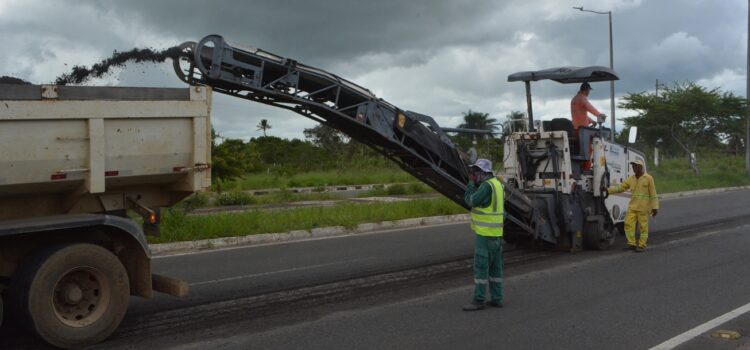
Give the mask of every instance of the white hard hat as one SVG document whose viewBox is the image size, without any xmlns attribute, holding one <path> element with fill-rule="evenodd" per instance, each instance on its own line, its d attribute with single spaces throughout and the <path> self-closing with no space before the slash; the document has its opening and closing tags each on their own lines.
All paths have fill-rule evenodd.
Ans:
<svg viewBox="0 0 750 350">
<path fill-rule="evenodd" d="M 484 159 L 477 159 L 475 163 L 470 166 L 472 167 L 476 167 L 483 171 L 488 173 L 492 173 L 492 164 L 490 160 Z"/>
</svg>

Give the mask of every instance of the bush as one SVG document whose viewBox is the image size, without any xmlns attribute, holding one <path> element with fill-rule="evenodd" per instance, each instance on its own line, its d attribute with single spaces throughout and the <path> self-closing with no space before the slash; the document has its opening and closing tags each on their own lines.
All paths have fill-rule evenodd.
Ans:
<svg viewBox="0 0 750 350">
<path fill-rule="evenodd" d="M 387 193 L 390 195 L 403 195 L 407 194 L 407 186 L 402 184 L 394 184 L 388 187 L 387 188 Z"/>
<path fill-rule="evenodd" d="M 410 184 L 409 185 L 408 192 L 412 194 L 430 193 L 434 191 L 433 189 L 425 184 L 421 183 L 412 183 Z"/>
<path fill-rule="evenodd" d="M 245 192 L 234 190 L 236 191 L 226 192 L 219 195 L 216 200 L 216 204 L 219 206 L 244 205 L 255 204 L 256 200 L 253 196 Z"/>
<path fill-rule="evenodd" d="M 203 208 L 209 206 L 210 202 L 210 198 L 208 193 L 202 192 L 193 194 L 195 195 L 188 197 L 185 201 L 187 206 L 191 208 Z"/>
</svg>

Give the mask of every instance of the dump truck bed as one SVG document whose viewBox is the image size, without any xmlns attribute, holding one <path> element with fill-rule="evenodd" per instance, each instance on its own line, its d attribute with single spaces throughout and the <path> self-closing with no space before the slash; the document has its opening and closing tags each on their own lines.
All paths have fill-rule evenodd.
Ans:
<svg viewBox="0 0 750 350">
<path fill-rule="evenodd" d="M 210 147 L 211 143 L 210 110 L 211 89 L 207 87 L 173 88 L 85 87 L 42 85 L 0 85 L 0 197 L 0 220 L 74 213 L 95 213 L 120 211 L 131 207 L 133 201 L 147 207 L 169 206 L 195 192 L 210 187 Z"/>
</svg>

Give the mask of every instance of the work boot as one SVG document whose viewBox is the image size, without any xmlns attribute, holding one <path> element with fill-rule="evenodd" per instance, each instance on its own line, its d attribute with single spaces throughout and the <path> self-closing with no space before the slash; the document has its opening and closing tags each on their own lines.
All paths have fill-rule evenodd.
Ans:
<svg viewBox="0 0 750 350">
<path fill-rule="evenodd" d="M 486 307 L 485 306 L 484 302 L 476 300 L 472 300 L 471 304 L 467 304 L 462 307 L 463 311 L 477 311 L 482 310 Z"/>
<path fill-rule="evenodd" d="M 640 253 L 645 251 L 647 249 L 644 247 L 636 247 L 635 250 L 635 252 Z"/>
<path fill-rule="evenodd" d="M 624 249 L 627 250 L 635 250 L 636 248 L 636 246 L 634 245 L 629 245 Z"/>
<path fill-rule="evenodd" d="M 488 306 L 498 308 L 502 308 L 503 306 L 503 302 L 501 301 L 496 302 L 494 301 L 490 301 L 485 304 Z"/>
</svg>

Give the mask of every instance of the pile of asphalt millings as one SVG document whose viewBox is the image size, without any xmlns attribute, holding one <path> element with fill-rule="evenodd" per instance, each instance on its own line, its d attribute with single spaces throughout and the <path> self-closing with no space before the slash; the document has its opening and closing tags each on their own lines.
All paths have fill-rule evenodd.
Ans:
<svg viewBox="0 0 750 350">
<path fill-rule="evenodd" d="M 89 68 L 84 66 L 74 66 L 71 71 L 56 78 L 55 85 L 81 84 L 92 78 L 97 78 L 101 77 L 109 72 L 111 68 L 124 66 L 128 62 L 140 63 L 149 62 L 158 63 L 166 61 L 169 58 L 176 59 L 181 54 L 182 50 L 178 47 L 171 47 L 163 50 L 157 51 L 147 48 L 143 49 L 135 48 L 129 51 L 123 52 L 119 52 L 115 51 L 112 56 L 100 62 L 95 64 Z"/>
</svg>

